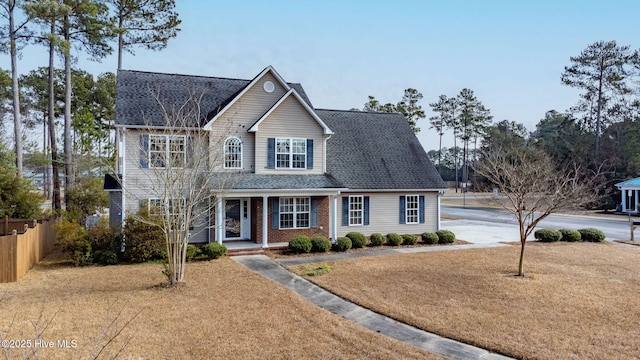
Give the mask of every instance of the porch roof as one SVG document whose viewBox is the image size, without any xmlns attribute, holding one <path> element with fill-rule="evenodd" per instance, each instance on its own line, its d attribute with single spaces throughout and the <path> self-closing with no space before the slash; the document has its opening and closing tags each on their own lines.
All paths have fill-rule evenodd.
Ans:
<svg viewBox="0 0 640 360">
<path fill-rule="evenodd" d="M 615 184 L 615 186 L 619 188 L 634 189 L 640 189 L 640 177 L 632 179 L 626 181 Z"/>
<path fill-rule="evenodd" d="M 229 175 L 224 175 L 223 181 L 227 181 L 229 183 L 233 183 L 231 190 L 292 190 L 315 189 L 341 189 L 345 187 L 330 175 L 326 174 L 320 175 L 298 175 L 260 174 L 249 173 L 238 175 L 238 179 L 229 180 Z M 212 178 L 212 182 L 219 179 Z"/>
</svg>

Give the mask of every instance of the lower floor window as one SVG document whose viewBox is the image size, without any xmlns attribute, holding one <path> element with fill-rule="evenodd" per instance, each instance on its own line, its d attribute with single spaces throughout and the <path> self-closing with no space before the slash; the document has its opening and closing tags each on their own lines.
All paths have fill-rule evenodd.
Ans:
<svg viewBox="0 0 640 360">
<path fill-rule="evenodd" d="M 306 198 L 281 197 L 279 200 L 279 226 L 281 229 L 302 228 L 310 228 L 310 198 L 306 197 Z"/>
<path fill-rule="evenodd" d="M 407 195 L 406 198 L 406 224 L 415 224 L 419 223 L 419 200 L 418 195 Z"/>
</svg>

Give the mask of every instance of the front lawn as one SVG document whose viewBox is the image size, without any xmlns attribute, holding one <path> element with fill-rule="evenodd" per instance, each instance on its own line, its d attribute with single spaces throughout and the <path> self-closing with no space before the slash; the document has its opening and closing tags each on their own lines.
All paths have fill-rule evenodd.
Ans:
<svg viewBox="0 0 640 360">
<path fill-rule="evenodd" d="M 60 267 L 52 268 L 37 266 L 18 282 L 0 285 L 0 337 L 7 340 L 25 340 L 20 346 L 27 346 L 26 339 L 31 341 L 31 349 L 0 349 L 0 358 L 19 359 L 25 355 L 29 358 L 88 358 L 120 330 L 123 330 L 99 357 L 104 359 L 113 357 L 125 343 L 130 341 L 119 357 L 126 359 L 350 359 L 376 358 L 381 359 L 442 359 L 436 356 L 370 331 L 319 308 L 290 291 L 239 265 L 231 259 L 224 258 L 214 261 L 189 264 L 187 268 L 187 284 L 178 288 L 168 289 L 157 285 L 165 281 L 160 264 L 148 264 L 77 268 Z M 41 345 L 53 343 L 53 347 L 34 349 L 34 342 L 37 337 Z M 31 354 L 32 350 L 38 350 L 38 357 Z"/>
<path fill-rule="evenodd" d="M 345 298 L 378 312 L 428 331 L 518 358 L 557 359 L 637 359 L 640 347 L 640 248 L 610 243 L 528 243 L 525 261 L 526 278 L 515 277 L 520 246 L 369 257 L 331 262 L 331 273 L 309 278 L 314 282 Z"/>
</svg>

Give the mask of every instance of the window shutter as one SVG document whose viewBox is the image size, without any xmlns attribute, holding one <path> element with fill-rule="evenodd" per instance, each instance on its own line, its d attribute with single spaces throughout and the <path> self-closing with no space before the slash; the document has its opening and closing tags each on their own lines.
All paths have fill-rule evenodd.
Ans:
<svg viewBox="0 0 640 360">
<path fill-rule="evenodd" d="M 419 195 L 419 223 L 423 224 L 424 222 L 425 224 L 425 197 L 421 195 L 420 197 Z"/>
<path fill-rule="evenodd" d="M 187 210 L 191 211 L 190 212 L 190 218 L 191 220 L 189 224 L 189 230 L 194 230 L 194 209 L 195 205 L 191 205 L 191 208 Z M 183 203 L 185 205 L 189 204 L 189 203 L 188 199 L 185 199 Z M 183 207 L 185 207 L 184 205 Z"/>
<path fill-rule="evenodd" d="M 267 164 L 267 168 L 270 169 L 275 169 L 275 138 L 268 138 Z"/>
<path fill-rule="evenodd" d="M 149 200 L 147 199 L 140 199 L 139 202 L 139 210 L 140 210 L 144 209 L 145 211 L 148 210 L 148 206 Z"/>
<path fill-rule="evenodd" d="M 342 226 L 349 226 L 349 198 L 350 197 L 346 196 L 342 198 Z"/>
<path fill-rule="evenodd" d="M 148 154 L 149 148 L 149 135 L 147 134 L 141 134 L 140 137 L 140 167 L 143 168 L 149 168 Z"/>
<path fill-rule="evenodd" d="M 316 198 L 311 198 L 311 202 L 310 225 L 311 228 L 318 228 L 318 199 Z"/>
<path fill-rule="evenodd" d="M 369 225 L 369 196 L 364 196 L 363 198 L 364 202 L 363 207 L 363 225 Z"/>
<path fill-rule="evenodd" d="M 186 158 L 185 160 L 186 162 L 186 167 L 191 168 L 193 168 L 194 164 L 194 157 L 195 137 L 193 136 L 187 136 L 185 142 L 186 140 L 186 150 L 185 148 L 186 154 L 185 153 Z"/>
<path fill-rule="evenodd" d="M 313 139 L 307 139 L 306 146 L 306 152 L 307 150 L 306 159 L 306 168 L 309 169 L 313 169 Z"/>
<path fill-rule="evenodd" d="M 271 201 L 271 208 L 272 224 L 272 229 L 279 229 L 279 198 L 272 198 Z"/>
<path fill-rule="evenodd" d="M 399 199 L 399 223 L 402 224 L 406 224 L 406 201 L 405 196 L 400 196 Z"/>
</svg>

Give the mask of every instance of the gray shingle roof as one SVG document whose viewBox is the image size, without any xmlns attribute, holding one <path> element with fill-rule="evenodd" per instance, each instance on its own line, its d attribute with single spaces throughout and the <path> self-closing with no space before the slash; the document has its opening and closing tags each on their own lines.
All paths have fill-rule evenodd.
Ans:
<svg viewBox="0 0 640 360">
<path fill-rule="evenodd" d="M 201 116 L 197 125 L 195 118 L 187 125 L 192 126 L 204 125 L 231 101 L 249 84 L 252 80 L 158 73 L 127 70 L 119 70 L 117 78 L 116 103 L 116 125 L 145 125 L 162 126 L 166 125 L 162 115 L 162 110 L 158 102 L 153 96 L 156 96 L 167 110 L 184 105 L 192 93 L 197 97 L 202 97 L 200 102 Z M 310 106 L 312 106 L 301 84 L 289 83 Z"/>
<path fill-rule="evenodd" d="M 405 119 L 403 115 L 395 113 L 381 113 L 354 111 L 316 110 L 317 115 L 336 133 L 327 141 L 327 171 L 347 188 L 354 189 L 438 189 L 446 187 L 443 181 Z"/>
<path fill-rule="evenodd" d="M 263 174 L 245 173 L 235 178 L 226 174 L 221 174 L 219 178 L 223 181 L 233 182 L 232 189 L 257 189 L 261 190 L 280 189 L 294 190 L 299 189 L 343 188 L 343 187 L 336 179 L 329 175 L 289 175 Z M 219 180 L 214 176 L 210 180 L 214 182 Z"/>
</svg>

